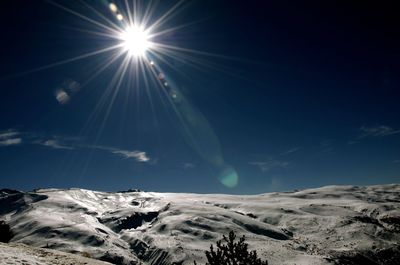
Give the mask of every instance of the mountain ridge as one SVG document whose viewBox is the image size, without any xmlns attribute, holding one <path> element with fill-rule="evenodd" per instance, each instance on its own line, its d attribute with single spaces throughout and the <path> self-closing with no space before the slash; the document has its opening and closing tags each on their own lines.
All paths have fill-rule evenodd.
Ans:
<svg viewBox="0 0 400 265">
<path fill-rule="evenodd" d="M 91 257 L 116 264 L 170 264 L 175 263 L 192 264 L 194 259 L 200 264 L 205 262 L 204 251 L 231 230 L 246 236 L 250 249 L 256 249 L 262 259 L 268 259 L 270 264 L 357 264 L 361 261 L 365 264 L 393 264 L 390 257 L 399 257 L 400 227 L 400 184 L 389 184 L 369 186 L 331 186 L 302 190 L 246 195 L 177 193 L 146 192 L 137 190 L 117 192 L 102 192 L 76 188 L 66 189 L 39 189 L 30 192 L 16 191 L 8 189 L 0 190 L 0 220 L 4 220 L 10 227 L 14 234 L 11 243 L 22 243 L 34 247 L 49 248 L 76 254 L 88 253 Z"/>
</svg>

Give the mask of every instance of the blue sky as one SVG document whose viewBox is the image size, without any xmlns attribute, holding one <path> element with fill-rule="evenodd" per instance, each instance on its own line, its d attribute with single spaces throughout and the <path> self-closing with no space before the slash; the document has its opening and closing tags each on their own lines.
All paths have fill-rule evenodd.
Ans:
<svg viewBox="0 0 400 265">
<path fill-rule="evenodd" d="M 117 60 L 93 79 L 93 75 L 113 56 L 105 53 L 49 67 L 45 66 L 110 46 L 112 42 L 106 37 L 89 33 L 100 30 L 98 26 L 63 9 L 59 5 L 106 24 L 92 9 L 118 24 L 106 1 L 83 1 L 89 5 L 60 1 L 14 1 L 6 3 L 1 20 L 3 27 L 0 72 L 0 187 L 29 190 L 40 187 L 77 187 L 112 191 L 133 188 L 156 191 L 245 193 L 250 194 L 340 184 L 367 185 L 399 182 L 400 172 L 399 68 L 400 20 L 389 2 L 376 4 L 368 1 L 359 4 L 342 1 L 323 3 L 316 1 L 210 1 L 188 1 L 164 24 L 162 29 L 174 29 L 156 38 L 157 42 L 198 51 L 202 53 L 176 51 L 173 57 L 152 57 L 161 86 L 133 73 L 139 68 L 134 63 L 119 84 L 113 81 L 124 59 Z M 154 19 L 161 16 L 178 2 L 170 0 L 154 7 Z M 124 0 L 116 5 L 124 11 Z"/>
</svg>

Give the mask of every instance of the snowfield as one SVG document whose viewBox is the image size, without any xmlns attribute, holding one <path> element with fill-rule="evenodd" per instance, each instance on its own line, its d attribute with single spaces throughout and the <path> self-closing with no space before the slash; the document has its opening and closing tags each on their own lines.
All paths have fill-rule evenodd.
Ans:
<svg viewBox="0 0 400 265">
<path fill-rule="evenodd" d="M 0 264 L 24 264 L 20 263 L 7 263 L 4 257 L 11 261 L 10 253 L 15 253 L 15 258 L 34 259 L 37 252 L 55 250 L 74 254 L 70 258 L 85 256 L 115 264 L 192 264 L 195 259 L 199 265 L 205 263 L 204 251 L 232 229 L 238 236 L 245 235 L 250 249 L 257 250 L 258 255 L 273 265 L 294 264 L 300 265 L 325 264 L 400 264 L 400 184 L 361 187 L 353 186 L 330 186 L 314 189 L 246 196 L 211 194 L 160 193 L 139 191 L 111 193 L 77 189 L 60 190 L 54 189 L 43 189 L 32 192 L 21 192 L 10 190 L 0 190 L 0 218 L 10 226 L 14 236 L 9 244 L 0 244 Z M 87 261 L 56 263 L 36 261 L 28 264 L 90 264 L 102 264 L 88 259 Z"/>
<path fill-rule="evenodd" d="M 76 255 L 48 249 L 38 248 L 31 247 L 23 244 L 13 244 L 15 243 L 8 244 L 0 243 L 0 265 L 11 265 L 67 265 L 110 265 L 110 263 L 91 259 Z"/>
</svg>

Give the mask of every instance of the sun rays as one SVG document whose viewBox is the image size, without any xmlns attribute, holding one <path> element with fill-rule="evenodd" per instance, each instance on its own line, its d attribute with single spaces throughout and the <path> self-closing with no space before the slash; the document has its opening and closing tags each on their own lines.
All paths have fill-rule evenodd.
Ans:
<svg viewBox="0 0 400 265">
<path fill-rule="evenodd" d="M 232 59 L 214 53 L 196 50 L 185 47 L 180 43 L 169 39 L 180 29 L 191 26 L 197 22 L 192 22 L 180 25 L 174 25 L 172 19 L 178 16 L 186 6 L 188 2 L 181 0 L 170 6 L 159 9 L 161 1 L 150 1 L 130 0 L 106 2 L 99 4 L 90 4 L 84 1 L 78 1 L 85 10 L 77 11 L 75 7 L 63 5 L 56 1 L 49 0 L 49 3 L 82 20 L 82 26 L 72 29 L 102 39 L 101 46 L 97 43 L 92 47 L 100 47 L 95 50 L 37 68 L 24 73 L 30 73 L 55 67 L 69 63 L 86 60 L 92 58 L 97 61 L 94 68 L 85 72 L 86 78 L 80 82 L 82 89 L 101 76 L 110 76 L 109 80 L 101 87 L 102 93 L 82 129 L 81 134 L 85 135 L 95 131 L 94 144 L 98 143 L 106 127 L 112 112 L 121 94 L 125 94 L 124 100 L 130 105 L 135 104 L 139 107 L 139 94 L 146 94 L 154 119 L 154 123 L 158 124 L 155 104 L 160 102 L 164 105 L 166 114 L 174 114 L 177 122 L 176 127 L 185 141 L 213 170 L 223 185 L 233 188 L 238 184 L 238 176 L 234 168 L 225 163 L 218 138 L 205 116 L 194 106 L 176 83 L 176 73 L 185 76 L 188 67 L 197 71 L 229 72 L 225 68 L 206 58 Z M 63 105 L 69 103 L 71 98 L 64 90 L 56 92 L 57 101 Z M 176 67 L 177 62 L 186 67 Z M 135 103 L 130 95 L 134 95 Z M 161 135 L 161 130 L 157 129 Z"/>
<path fill-rule="evenodd" d="M 120 35 L 122 42 L 123 40 L 122 45 L 124 49 L 130 56 L 134 56 L 136 57 L 141 56 L 145 56 L 147 51 L 152 47 L 152 43 L 149 40 L 149 33 L 144 29 L 136 25 L 129 25 Z"/>
</svg>

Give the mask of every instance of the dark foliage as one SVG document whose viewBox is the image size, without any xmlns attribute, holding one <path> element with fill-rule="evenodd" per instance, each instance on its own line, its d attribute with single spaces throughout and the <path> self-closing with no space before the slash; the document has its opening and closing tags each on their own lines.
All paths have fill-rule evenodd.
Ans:
<svg viewBox="0 0 400 265">
<path fill-rule="evenodd" d="M 11 233 L 10 226 L 8 224 L 1 220 L 0 221 L 0 242 L 7 243 L 10 241 L 13 236 L 12 231 Z"/>
<path fill-rule="evenodd" d="M 262 261 L 257 255 L 256 251 L 248 252 L 248 245 L 245 241 L 245 236 L 239 238 L 238 242 L 235 242 L 236 236 L 232 230 L 227 238 L 224 234 L 223 239 L 216 243 L 217 247 L 215 251 L 213 245 L 210 246 L 210 251 L 205 252 L 207 259 L 206 265 L 268 265 L 268 261 Z M 195 265 L 198 263 L 194 262 Z"/>
</svg>

